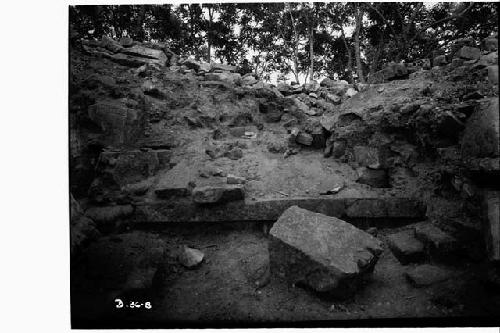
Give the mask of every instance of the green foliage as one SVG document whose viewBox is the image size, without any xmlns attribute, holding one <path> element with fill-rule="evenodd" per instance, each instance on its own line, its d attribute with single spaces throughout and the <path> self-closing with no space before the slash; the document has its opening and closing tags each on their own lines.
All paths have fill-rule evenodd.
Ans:
<svg viewBox="0 0 500 333">
<path fill-rule="evenodd" d="M 262 77 L 268 77 L 273 72 L 279 72 L 282 76 L 293 73 L 296 78 L 309 72 L 312 63 L 315 77 L 337 75 L 350 81 L 352 73 L 356 72 L 356 59 L 360 58 L 360 63 L 364 73 L 377 71 L 390 61 L 410 61 L 431 56 L 433 50 L 446 49 L 458 38 L 471 38 L 478 43 L 487 36 L 498 31 L 498 5 L 494 2 L 466 3 L 438 3 L 433 6 L 413 2 L 349 3 L 239 3 L 164 5 L 121 5 L 69 6 L 69 20 L 73 30 L 85 38 L 100 38 L 103 33 L 116 38 L 126 35 L 141 41 L 156 41 L 165 43 L 177 54 L 238 65 L 242 72 L 253 72 Z M 364 16 L 356 28 L 355 14 L 358 9 Z M 359 30 L 359 44 L 352 33 Z"/>
</svg>

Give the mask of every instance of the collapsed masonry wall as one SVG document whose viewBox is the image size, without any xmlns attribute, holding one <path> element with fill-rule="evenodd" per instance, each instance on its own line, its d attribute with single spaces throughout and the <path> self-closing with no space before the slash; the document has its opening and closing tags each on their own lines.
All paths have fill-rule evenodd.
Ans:
<svg viewBox="0 0 500 333">
<path fill-rule="evenodd" d="M 287 128 L 288 136 L 279 141 L 269 142 L 266 147 L 269 152 L 287 158 L 306 150 L 318 150 L 327 158 L 352 165 L 359 175 L 358 182 L 372 188 L 398 188 L 400 179 L 416 173 L 417 167 L 427 163 L 436 169 L 429 181 L 431 191 L 443 194 L 451 193 L 474 206 L 481 196 L 476 179 L 498 174 L 498 152 L 492 144 L 498 139 L 498 118 L 494 111 L 498 106 L 498 80 L 494 80 L 494 68 L 497 57 L 491 40 L 488 47 L 478 51 L 462 47 L 456 56 L 433 67 L 426 63 L 408 65 L 390 64 L 382 76 L 385 83 L 351 85 L 346 82 L 327 79 L 302 86 L 281 84 L 274 86 L 260 81 L 251 74 L 241 75 L 235 65 L 209 64 L 175 56 L 163 45 L 150 45 L 127 40 L 118 43 L 104 36 L 101 41 L 76 41 L 70 51 L 70 154 L 71 190 L 77 199 L 86 202 L 94 219 L 99 220 L 100 212 L 106 211 L 104 221 L 111 222 L 126 218 L 135 212 L 149 194 L 157 201 L 191 197 L 194 189 L 188 184 L 179 188 L 155 189 L 149 178 L 163 170 L 167 170 L 177 165 L 176 154 L 193 133 L 208 129 L 210 146 L 204 152 L 213 160 L 224 158 L 239 160 L 245 153 L 246 145 L 240 142 L 218 144 L 226 138 L 252 138 L 274 124 Z M 214 201 L 221 200 L 209 187 L 203 195 Z M 341 189 L 332 189 L 334 194 Z"/>
</svg>

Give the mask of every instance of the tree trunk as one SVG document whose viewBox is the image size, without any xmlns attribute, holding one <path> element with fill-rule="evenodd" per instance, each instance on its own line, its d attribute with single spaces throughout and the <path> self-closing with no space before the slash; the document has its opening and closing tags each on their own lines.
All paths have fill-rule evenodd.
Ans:
<svg viewBox="0 0 500 333">
<path fill-rule="evenodd" d="M 379 59 L 382 48 L 383 48 L 384 42 L 383 37 L 377 47 L 370 64 L 369 76 L 370 78 L 373 77 L 374 73 L 375 73 L 378 66 Z"/>
<path fill-rule="evenodd" d="M 290 8 L 289 12 L 291 19 L 293 31 L 294 33 L 293 48 L 294 56 L 293 54 L 294 72 L 293 70 L 297 84 L 299 84 L 299 80 L 298 73 L 299 72 L 298 67 L 298 42 L 299 44 L 298 38 L 298 34 L 296 28 L 295 21 L 292 14 L 291 10 Z"/>
<path fill-rule="evenodd" d="M 93 6 L 93 14 L 92 12 L 94 27 L 94 34 L 93 34 L 96 38 L 100 39 L 104 31 L 103 25 L 103 21 L 101 17 L 102 10 L 102 6 L 100 5 L 95 5 L 97 6 Z"/>
<path fill-rule="evenodd" d="M 207 44 L 208 42 L 207 59 L 208 63 L 212 62 L 211 61 L 211 49 L 212 45 L 211 40 L 212 29 L 213 17 L 213 10 L 210 6 L 208 9 L 209 19 L 209 28 L 207 34 Z"/>
<path fill-rule="evenodd" d="M 138 18 L 136 24 L 134 34 L 136 39 L 140 41 L 144 41 L 145 35 L 144 36 L 144 31 L 142 26 L 144 21 L 146 9 L 146 5 L 140 5 L 139 8 Z"/>
<path fill-rule="evenodd" d="M 354 43 L 356 62 L 357 72 L 358 78 L 361 83 L 365 83 L 365 79 L 363 73 L 361 58 L 360 53 L 360 32 L 362 24 L 362 19 L 363 13 L 360 4 L 357 4 L 356 17 L 356 28 L 354 38 Z"/>
<path fill-rule="evenodd" d="M 314 55 L 313 44 L 314 42 L 313 37 L 314 39 L 313 32 L 313 28 L 311 23 L 310 28 L 309 35 L 310 53 L 310 68 L 309 81 L 310 83 L 313 79 L 314 67 Z"/>
<path fill-rule="evenodd" d="M 349 83 L 353 83 L 352 80 L 353 66 L 353 61 L 351 51 L 347 42 L 343 28 L 342 26 L 341 29 L 341 37 L 344 43 L 344 47 L 345 46 L 348 59 L 348 65 L 347 63 L 348 73 L 348 81 Z"/>
</svg>

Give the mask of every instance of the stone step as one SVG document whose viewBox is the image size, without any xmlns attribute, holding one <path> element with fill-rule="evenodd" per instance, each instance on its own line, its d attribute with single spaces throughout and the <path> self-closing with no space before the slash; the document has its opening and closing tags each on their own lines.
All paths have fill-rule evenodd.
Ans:
<svg viewBox="0 0 500 333">
<path fill-rule="evenodd" d="M 160 202 L 137 204 L 132 222 L 142 223 L 147 222 L 157 223 L 178 222 L 229 222 L 233 221 L 250 222 L 276 221 L 283 212 L 290 207 L 295 205 L 301 208 L 326 215 L 345 219 L 351 223 L 360 227 L 379 226 L 386 223 L 390 226 L 399 226 L 425 219 L 426 205 L 418 200 L 407 198 L 287 198 L 281 199 L 262 200 L 258 201 L 244 200 L 212 205 L 199 205 L 190 200 L 179 200 L 170 203 L 164 201 Z"/>
<path fill-rule="evenodd" d="M 415 224 L 414 229 L 415 237 L 423 243 L 424 243 L 426 251 L 431 257 L 439 259 L 452 259 L 456 255 L 460 245 L 457 239 L 439 228 L 430 222 L 423 222 Z"/>
<path fill-rule="evenodd" d="M 422 242 L 415 238 L 414 230 L 408 229 L 387 236 L 387 242 L 389 247 L 396 258 L 404 265 L 406 265 L 410 263 L 419 262 L 426 258 L 425 247 Z"/>
</svg>

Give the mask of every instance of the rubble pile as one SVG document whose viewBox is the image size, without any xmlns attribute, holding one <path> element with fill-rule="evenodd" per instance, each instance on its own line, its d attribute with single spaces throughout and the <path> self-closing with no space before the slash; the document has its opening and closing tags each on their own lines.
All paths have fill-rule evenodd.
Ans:
<svg viewBox="0 0 500 333">
<path fill-rule="evenodd" d="M 72 252 L 87 244 L 106 228 L 138 218 L 138 211 L 153 218 L 161 214 L 150 209 L 151 205 L 190 207 L 194 210 L 223 212 L 225 206 L 249 209 L 246 204 L 268 190 L 282 199 L 292 199 L 296 192 L 272 188 L 301 177 L 320 174 L 320 185 L 296 189 L 304 197 L 322 196 L 415 197 L 425 203 L 427 220 L 389 236 L 386 243 L 401 264 L 408 265 L 466 252 L 468 246 L 460 246 L 468 229 L 475 230 L 484 222 L 486 248 L 491 259 L 499 261 L 498 189 L 490 180 L 499 175 L 498 62 L 496 37 L 488 37 L 480 46 L 468 40 L 457 41 L 448 53 L 410 63 L 390 63 L 365 84 L 354 84 L 328 78 L 303 85 L 279 83 L 275 86 L 230 64 L 209 63 L 175 55 L 165 45 L 140 43 L 127 38 L 117 41 L 104 36 L 100 41 L 77 40 L 70 50 L 70 180 L 72 194 L 81 207 L 72 216 L 72 224 L 79 226 L 72 233 Z M 316 291 L 334 294 L 352 294 L 360 281 L 374 269 L 382 248 L 378 239 L 342 220 L 296 207 L 282 205 L 278 221 L 271 230 L 270 267 L 294 284 L 303 284 Z M 423 276 L 430 275 L 443 282 L 452 273 L 425 266 L 408 272 L 407 278 L 418 286 L 430 284 Z M 197 249 L 184 248 L 183 266 L 198 267 L 204 257 Z M 361 199 L 340 207 L 353 219 L 368 216 L 353 207 L 360 206 Z M 374 218 L 384 219 L 399 207 L 371 205 L 369 209 L 381 213 Z M 276 181 L 271 177 L 259 187 L 254 182 L 274 173 L 286 175 Z M 307 158 L 307 168 L 301 168 L 298 157 Z M 338 168 L 330 173 L 320 173 L 331 166 Z M 291 171 L 291 177 L 282 168 L 285 163 Z M 255 159 L 265 160 L 258 167 Z"/>
</svg>

